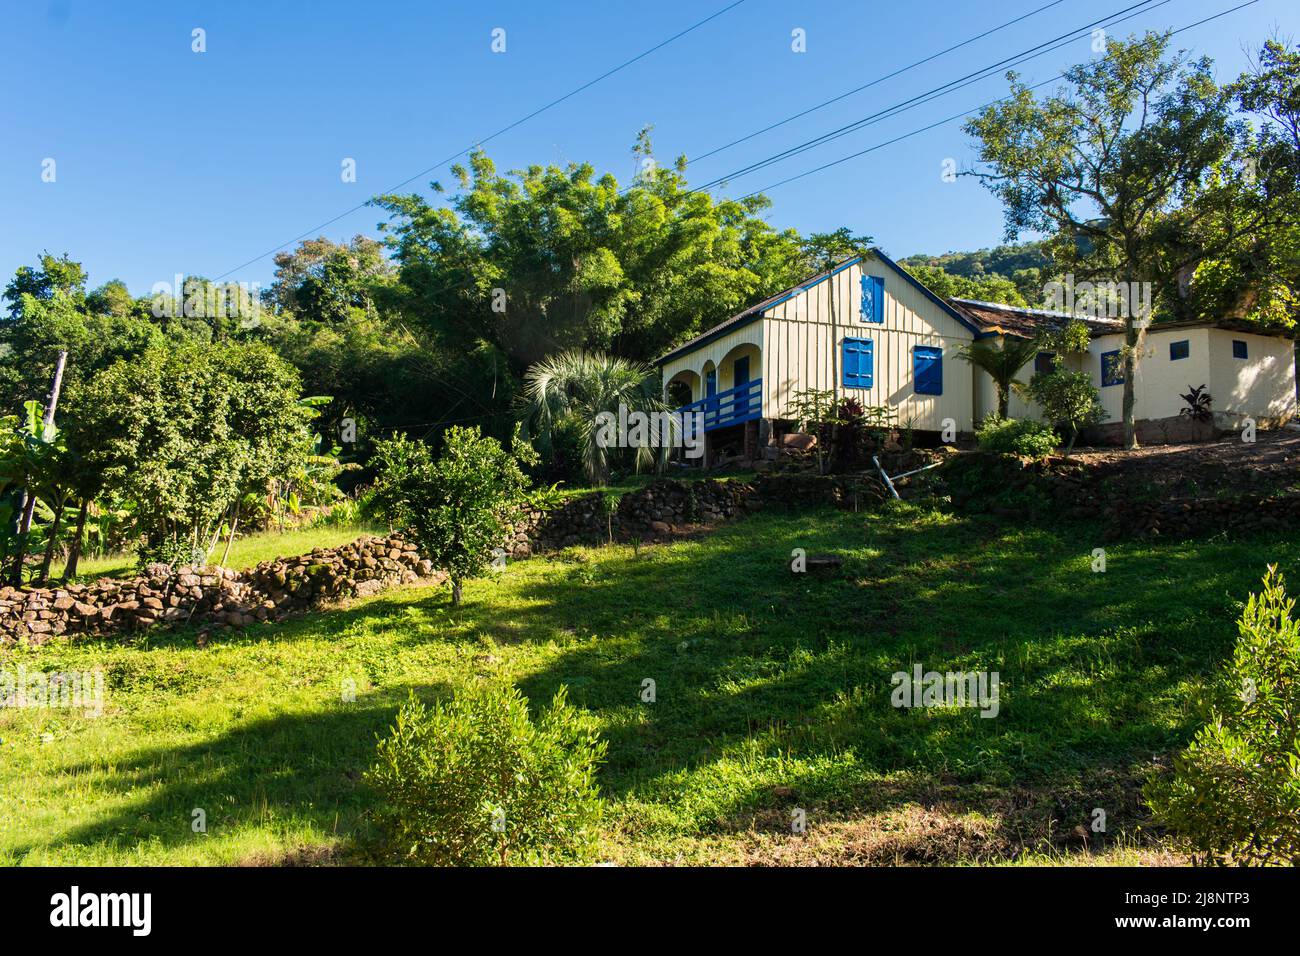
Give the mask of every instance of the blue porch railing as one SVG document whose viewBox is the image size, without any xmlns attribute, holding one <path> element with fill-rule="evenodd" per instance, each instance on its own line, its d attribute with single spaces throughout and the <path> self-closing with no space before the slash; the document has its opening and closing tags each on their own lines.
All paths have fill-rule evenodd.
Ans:
<svg viewBox="0 0 1300 956">
<path fill-rule="evenodd" d="M 757 378 L 749 382 L 683 406 L 676 410 L 680 414 L 703 412 L 705 432 L 761 418 L 762 378 Z"/>
</svg>

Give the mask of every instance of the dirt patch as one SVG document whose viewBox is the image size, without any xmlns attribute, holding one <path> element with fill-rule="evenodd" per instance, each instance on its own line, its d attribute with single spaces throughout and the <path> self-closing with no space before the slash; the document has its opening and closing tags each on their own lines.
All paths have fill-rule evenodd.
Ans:
<svg viewBox="0 0 1300 956">
<path fill-rule="evenodd" d="M 340 859 L 340 853 L 337 847 L 308 845 L 295 848 L 279 853 L 258 852 L 240 860 L 237 865 L 247 867 L 318 867 L 344 865 L 347 861 Z"/>
<path fill-rule="evenodd" d="M 1300 432 L 1279 430 L 1258 433 L 1256 442 L 1246 443 L 1235 437 L 1202 443 L 1149 446 L 1129 451 L 1110 448 L 1080 449 L 1074 456 L 1077 465 L 1083 469 L 1088 480 L 1114 484 L 1121 490 L 1143 497 L 1158 497 L 1166 500 L 1187 499 L 1229 495 L 1238 492 L 1256 492 L 1300 486 Z"/>
<path fill-rule="evenodd" d="M 762 866 L 910 866 L 1004 864 L 1025 861 L 1075 864 L 1188 865 L 1190 859 L 1172 849 L 1151 822 L 1140 795 L 1145 769 L 1130 771 L 1096 769 L 1065 785 L 1041 787 L 993 787 L 950 784 L 924 779 L 884 781 L 874 790 L 872 803 L 852 809 L 823 809 L 786 787 L 773 790 L 774 806 L 727 822 L 719 832 L 697 840 L 674 862 Z M 792 812 L 804 808 L 807 829 L 801 834 L 792 831 Z M 1094 829 L 1098 808 L 1105 813 L 1103 829 Z"/>
</svg>

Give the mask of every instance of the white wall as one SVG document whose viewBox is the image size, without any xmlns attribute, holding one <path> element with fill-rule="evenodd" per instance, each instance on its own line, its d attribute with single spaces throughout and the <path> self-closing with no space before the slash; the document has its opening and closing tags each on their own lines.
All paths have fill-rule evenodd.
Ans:
<svg viewBox="0 0 1300 956">
<path fill-rule="evenodd" d="M 1232 426 L 1247 417 L 1254 418 L 1262 427 L 1274 425 L 1293 416 L 1296 410 L 1296 371 L 1294 343 L 1288 339 L 1211 328 L 1208 336 L 1209 382 L 1214 412 L 1229 419 L 1221 424 Z M 1246 341 L 1247 360 L 1233 358 L 1232 340 Z"/>
</svg>

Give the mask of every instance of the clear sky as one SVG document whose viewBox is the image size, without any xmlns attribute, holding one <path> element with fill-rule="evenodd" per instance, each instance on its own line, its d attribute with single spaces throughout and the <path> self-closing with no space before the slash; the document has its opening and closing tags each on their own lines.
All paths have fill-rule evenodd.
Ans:
<svg viewBox="0 0 1300 956">
<path fill-rule="evenodd" d="M 368 207 L 316 228 L 726 7 L 734 0 L 455 2 L 176 0 L 0 0 L 0 275 L 7 277 L 45 248 L 83 261 L 93 286 L 120 277 L 138 295 L 179 272 L 267 283 L 273 270 L 269 252 L 306 232 L 341 239 L 374 231 L 380 214 Z M 640 127 L 652 123 L 656 157 L 697 156 L 1048 4 L 1050 0 L 866 2 L 862 0 L 744 0 L 731 10 L 486 144 L 500 168 L 586 160 L 626 181 L 635 169 L 630 147 Z M 892 256 L 977 248 L 1001 241 L 1001 208 L 973 179 L 942 180 L 945 159 L 966 169 L 974 154 L 955 121 L 888 145 L 880 144 L 1000 97 L 1007 88 L 1000 69 L 988 78 L 727 183 L 727 192 L 738 196 L 875 145 L 875 151 L 771 190 L 771 223 L 816 232 L 845 226 L 872 236 Z M 1062 0 L 1032 17 L 690 166 L 691 183 L 700 185 L 1131 7 L 1138 0 Z M 1221 80 L 1236 77 L 1252 49 L 1274 32 L 1300 39 L 1300 6 L 1293 0 L 1262 0 L 1175 38 L 1176 45 L 1213 57 Z M 1114 32 L 1184 26 L 1237 5 L 1243 0 L 1151 0 Z M 1094 55 L 1089 33 L 1018 67 L 1031 83 L 1055 77 L 1063 67 Z M 445 167 L 417 178 L 405 192 L 450 177 Z M 341 181 L 343 159 L 356 160 L 356 183 Z M 206 30 L 206 53 L 192 52 L 194 28 Z M 492 52 L 495 28 L 505 30 L 505 53 Z M 804 31 L 807 52 L 793 52 L 795 29 Z M 45 160 L 54 159 L 54 182 L 42 181 Z"/>
</svg>

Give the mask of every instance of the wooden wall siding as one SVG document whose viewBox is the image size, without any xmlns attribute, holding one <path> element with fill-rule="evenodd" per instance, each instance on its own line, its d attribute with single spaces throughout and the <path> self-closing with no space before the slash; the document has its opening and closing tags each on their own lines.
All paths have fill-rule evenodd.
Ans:
<svg viewBox="0 0 1300 956">
<path fill-rule="evenodd" d="M 874 381 L 872 389 L 840 389 L 844 395 L 855 397 L 865 405 L 889 405 L 896 408 L 900 425 L 911 417 L 915 428 L 941 430 L 943 418 L 952 418 L 963 431 L 973 426 L 974 383 L 970 366 L 957 358 L 957 347 L 973 340 L 972 333 L 891 268 L 878 261 L 865 264 L 867 273 L 885 278 L 883 324 L 862 322 L 859 310 L 862 267 L 856 264 L 764 312 L 763 354 L 764 417 L 788 419 L 793 394 L 805 388 L 830 389 L 837 370 L 842 378 L 838 348 L 844 337 L 870 338 L 874 341 Z M 943 395 L 934 396 L 913 393 L 912 348 L 919 345 L 943 348 Z M 830 302 L 834 294 L 838 321 L 837 336 L 833 341 Z"/>
<path fill-rule="evenodd" d="M 750 380 L 762 375 L 763 331 L 764 322 L 760 319 L 715 340 L 694 351 L 678 357 L 664 364 L 661 370 L 662 381 L 666 384 L 679 372 L 685 369 L 695 372 L 698 377 L 693 389 L 692 401 L 704 398 L 705 379 L 704 370 L 710 361 L 718 370 L 717 391 L 721 392 L 733 386 L 733 363 L 735 358 L 747 354 L 751 355 L 750 366 Z M 738 345 L 751 347 L 737 349 Z"/>
</svg>

